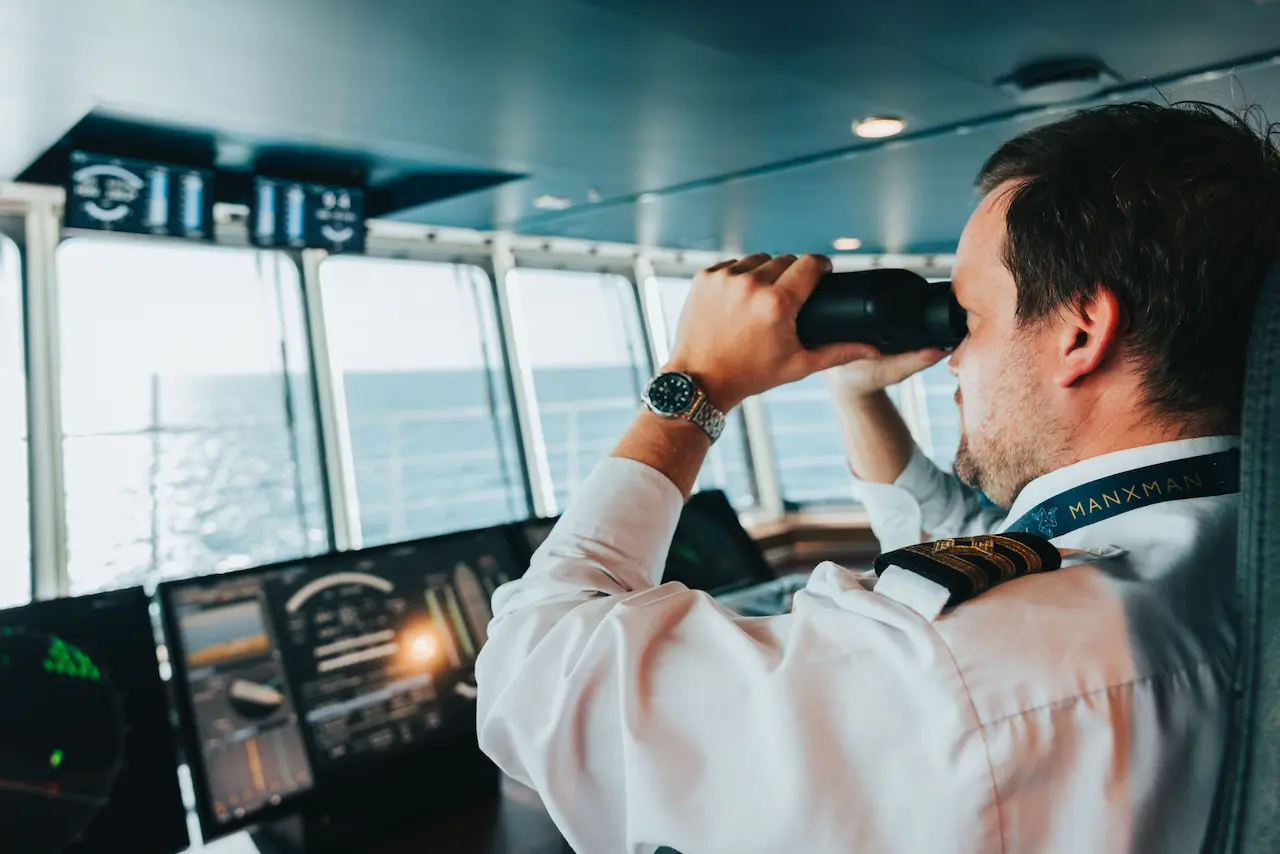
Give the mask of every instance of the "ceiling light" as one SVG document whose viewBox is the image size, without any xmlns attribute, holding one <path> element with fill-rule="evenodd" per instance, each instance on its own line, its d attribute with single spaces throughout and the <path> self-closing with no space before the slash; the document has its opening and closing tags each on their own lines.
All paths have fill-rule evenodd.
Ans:
<svg viewBox="0 0 1280 854">
<path fill-rule="evenodd" d="M 862 245 L 862 241 L 855 237 L 843 237 L 836 239 L 833 243 L 833 249 L 840 251 L 851 251 L 859 249 Z"/>
<path fill-rule="evenodd" d="M 853 123 L 853 132 L 861 137 L 873 139 L 884 138 L 894 136 L 902 132 L 906 126 L 905 120 L 894 117 L 870 117 Z"/>
<path fill-rule="evenodd" d="M 538 209 L 555 211 L 564 210 L 571 207 L 573 203 L 569 197 L 552 195 L 543 195 L 536 198 L 533 202 L 533 206 Z"/>
</svg>

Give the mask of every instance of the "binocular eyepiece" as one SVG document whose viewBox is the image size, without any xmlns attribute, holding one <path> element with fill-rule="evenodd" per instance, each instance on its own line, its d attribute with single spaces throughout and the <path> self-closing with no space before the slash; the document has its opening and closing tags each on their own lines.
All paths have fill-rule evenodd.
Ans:
<svg viewBox="0 0 1280 854">
<path fill-rule="evenodd" d="M 799 341 L 809 349 L 835 343 L 854 342 L 871 344 L 886 354 L 929 348 L 949 349 L 958 345 L 967 333 L 965 312 L 954 298 L 949 282 L 930 282 L 914 272 L 901 269 L 874 269 L 827 274 L 819 283 L 796 317 Z"/>
</svg>

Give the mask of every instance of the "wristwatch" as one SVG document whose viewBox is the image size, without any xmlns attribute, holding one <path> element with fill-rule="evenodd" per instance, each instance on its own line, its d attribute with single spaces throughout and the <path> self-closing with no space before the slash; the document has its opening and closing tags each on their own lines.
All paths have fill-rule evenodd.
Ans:
<svg viewBox="0 0 1280 854">
<path fill-rule="evenodd" d="M 702 428 L 714 443 L 724 430 L 725 415 L 709 402 L 705 394 L 687 374 L 674 371 L 660 374 L 649 382 L 641 399 L 649 410 L 663 418 L 686 420 Z"/>
</svg>

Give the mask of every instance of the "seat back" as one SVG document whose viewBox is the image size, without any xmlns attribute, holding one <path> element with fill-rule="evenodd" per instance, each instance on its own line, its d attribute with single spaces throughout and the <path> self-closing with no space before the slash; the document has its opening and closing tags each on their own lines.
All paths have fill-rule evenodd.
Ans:
<svg viewBox="0 0 1280 854">
<path fill-rule="evenodd" d="M 1280 526 L 1276 518 L 1280 511 L 1280 264 L 1270 274 L 1260 294 L 1250 342 L 1242 427 L 1241 506 L 1237 559 L 1237 589 L 1240 616 L 1233 716 L 1212 826 L 1204 850 L 1216 854 L 1274 854 L 1280 850 Z"/>
</svg>

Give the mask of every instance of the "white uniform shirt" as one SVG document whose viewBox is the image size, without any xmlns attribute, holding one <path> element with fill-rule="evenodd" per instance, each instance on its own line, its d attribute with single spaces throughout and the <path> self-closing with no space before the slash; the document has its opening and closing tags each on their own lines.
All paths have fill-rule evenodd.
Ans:
<svg viewBox="0 0 1280 854">
<path fill-rule="evenodd" d="M 1210 811 L 1227 722 L 1238 496 L 1201 497 L 1146 506 L 1057 538 L 1060 549 L 1113 548 L 1119 555 L 1005 583 L 933 619 L 877 592 L 875 576 L 820 564 L 788 616 L 738 618 L 705 594 L 658 581 L 682 503 L 678 489 L 657 471 L 630 460 L 609 459 L 594 472 L 522 578 L 497 591 L 488 642 L 478 661 L 480 745 L 506 772 L 537 789 L 567 839 L 579 854 L 642 852 L 667 844 L 687 854 L 916 852 L 920 854 L 1198 852 Z M 1004 519 L 918 453 L 895 485 L 860 485 L 885 550 L 931 537 L 989 532 Z M 1237 439 L 1222 437 L 1165 443 L 1105 455 L 1047 474 L 1024 489 L 1008 519 L 1073 486 L 1153 463 L 1237 447 Z"/>
</svg>

